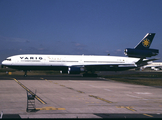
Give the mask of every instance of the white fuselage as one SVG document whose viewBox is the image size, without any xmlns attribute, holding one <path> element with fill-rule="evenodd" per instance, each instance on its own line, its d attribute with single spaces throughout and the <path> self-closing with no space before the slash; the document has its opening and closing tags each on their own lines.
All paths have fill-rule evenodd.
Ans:
<svg viewBox="0 0 162 120">
<path fill-rule="evenodd" d="M 3 66 L 6 66 L 12 68 L 24 70 L 31 70 L 42 69 L 46 69 L 61 70 L 68 67 L 87 67 L 87 69 L 104 70 L 106 70 L 109 69 L 104 67 L 113 67 L 115 66 L 124 68 L 125 67 L 136 67 L 135 63 L 140 59 L 138 58 L 123 57 L 109 56 L 102 56 L 84 55 L 50 55 L 32 54 L 23 54 L 21 55 L 17 55 L 9 57 L 5 60 L 2 63 Z"/>
<path fill-rule="evenodd" d="M 113 56 L 102 56 L 84 55 L 49 55 L 29 54 L 26 54 L 22 55 L 17 55 L 9 57 L 1 63 L 3 64 L 1 65 L 15 65 L 22 66 L 20 65 L 27 66 L 25 65 L 38 66 L 58 66 L 75 66 L 82 65 L 80 66 L 89 65 L 130 65 L 130 64 L 134 65 L 139 59 L 139 58 L 119 57 Z"/>
</svg>

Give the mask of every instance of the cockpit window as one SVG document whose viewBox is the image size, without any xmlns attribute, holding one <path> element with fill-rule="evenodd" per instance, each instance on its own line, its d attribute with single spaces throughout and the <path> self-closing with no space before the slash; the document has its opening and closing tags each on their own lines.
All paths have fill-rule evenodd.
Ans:
<svg viewBox="0 0 162 120">
<path fill-rule="evenodd" d="M 4 60 L 11 61 L 11 58 L 8 58 Z"/>
</svg>

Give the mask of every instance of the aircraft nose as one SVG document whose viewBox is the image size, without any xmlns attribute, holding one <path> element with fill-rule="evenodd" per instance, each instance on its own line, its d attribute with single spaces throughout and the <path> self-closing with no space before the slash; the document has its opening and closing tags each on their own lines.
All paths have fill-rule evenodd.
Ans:
<svg viewBox="0 0 162 120">
<path fill-rule="evenodd" d="M 5 61 L 2 61 L 2 63 L 3 65 Z"/>
<path fill-rule="evenodd" d="M 1 66 L 2 69 L 4 65 L 4 61 L 2 61 Z"/>
<path fill-rule="evenodd" d="M 1 65 L 3 65 L 1 66 L 7 65 L 6 61 L 2 61 Z"/>
<path fill-rule="evenodd" d="M 2 61 L 1 66 L 2 69 L 4 65 L 4 61 Z"/>
</svg>

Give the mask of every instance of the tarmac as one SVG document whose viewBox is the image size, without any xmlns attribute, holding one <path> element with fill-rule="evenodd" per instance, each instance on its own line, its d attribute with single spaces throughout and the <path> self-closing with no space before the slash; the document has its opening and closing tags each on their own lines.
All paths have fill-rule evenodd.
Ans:
<svg viewBox="0 0 162 120">
<path fill-rule="evenodd" d="M 106 79 L 101 77 L 83 77 L 80 75 L 35 75 L 25 77 L 18 75 L 8 75 L 4 76 L 0 76 L 0 108 L 1 118 L 64 118 L 162 118 L 162 88 L 158 87 L 145 86 L 141 85 L 136 85 L 119 82 L 110 79 Z M 33 105 L 36 105 L 32 108 L 27 108 L 27 103 L 29 96 L 26 95 L 28 91 L 28 95 L 32 95 L 35 97 L 33 101 Z"/>
</svg>

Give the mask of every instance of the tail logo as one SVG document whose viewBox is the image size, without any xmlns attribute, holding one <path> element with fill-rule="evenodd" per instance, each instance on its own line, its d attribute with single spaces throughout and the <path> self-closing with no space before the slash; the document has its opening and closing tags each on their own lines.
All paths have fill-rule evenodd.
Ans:
<svg viewBox="0 0 162 120">
<path fill-rule="evenodd" d="M 142 43 L 144 47 L 149 47 L 150 43 L 150 40 L 148 39 L 144 39 Z"/>
</svg>

